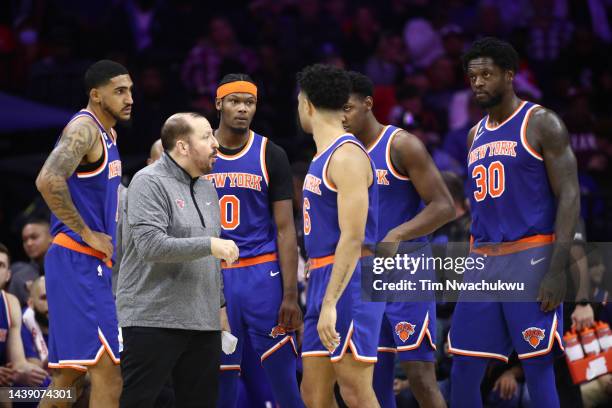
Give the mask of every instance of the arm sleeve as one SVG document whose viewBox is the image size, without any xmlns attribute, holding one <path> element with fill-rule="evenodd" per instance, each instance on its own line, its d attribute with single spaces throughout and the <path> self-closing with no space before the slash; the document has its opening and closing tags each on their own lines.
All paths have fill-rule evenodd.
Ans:
<svg viewBox="0 0 612 408">
<path fill-rule="evenodd" d="M 269 181 L 269 196 L 270 202 L 285 200 L 293 198 L 293 188 L 292 173 L 288 158 L 285 152 L 282 148 L 270 141 L 268 141 L 265 154 L 266 167 L 268 171 Z"/>
<path fill-rule="evenodd" d="M 170 221 L 170 208 L 165 199 L 166 195 L 156 179 L 148 176 L 140 176 L 133 179 L 128 190 L 127 213 L 127 221 L 131 230 L 135 247 L 139 255 L 147 262 L 162 262 L 173 263 L 194 260 L 211 255 L 211 242 L 210 237 L 200 237 L 178 238 L 170 236 L 167 231 Z"/>
</svg>

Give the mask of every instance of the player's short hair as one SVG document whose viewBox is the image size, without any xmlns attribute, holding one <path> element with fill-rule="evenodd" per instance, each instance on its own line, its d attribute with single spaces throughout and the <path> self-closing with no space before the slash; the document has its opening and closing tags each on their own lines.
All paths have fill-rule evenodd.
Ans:
<svg viewBox="0 0 612 408">
<path fill-rule="evenodd" d="M 518 54 L 512 45 L 507 42 L 494 37 L 485 37 L 474 42 L 462 57 L 463 67 L 466 72 L 470 61 L 479 58 L 487 57 L 492 59 L 497 66 L 504 70 L 510 70 L 516 73 L 518 69 L 519 59 Z"/>
<path fill-rule="evenodd" d="M 303 91 L 314 106 L 319 109 L 338 110 L 342 109 L 349 97 L 351 87 L 351 83 L 348 74 L 342 69 L 328 65 L 320 64 L 316 64 L 305 67 L 297 75 L 297 79 L 299 87 Z"/>
<path fill-rule="evenodd" d="M 193 132 L 193 128 L 186 119 L 187 115 L 193 118 L 205 118 L 201 114 L 193 112 L 187 112 L 183 113 L 178 113 L 169 117 L 164 124 L 161 131 L 161 139 L 164 150 L 169 151 L 173 149 L 178 140 L 188 140 L 189 135 Z"/>
<path fill-rule="evenodd" d="M 367 76 L 359 72 L 353 71 L 349 71 L 348 75 L 351 82 L 351 93 L 356 94 L 364 98 L 369 96 L 373 97 L 374 90 L 374 86 L 372 80 Z"/>
<path fill-rule="evenodd" d="M 240 81 L 244 81 L 249 82 L 255 84 L 255 83 L 251 77 L 247 74 L 243 73 L 229 73 L 231 74 L 226 74 L 221 80 L 218 85 L 219 86 L 229 83 Z"/>
<path fill-rule="evenodd" d="M 10 252 L 6 246 L 2 243 L 0 243 L 0 253 L 3 253 L 7 255 L 8 261 L 10 265 L 11 257 Z"/>
<path fill-rule="evenodd" d="M 89 67 L 86 71 L 84 81 L 87 94 L 93 89 L 106 84 L 113 78 L 117 76 L 129 74 L 128 70 L 123 65 L 111 60 L 100 60 Z"/>
<path fill-rule="evenodd" d="M 22 226 L 22 229 L 27 225 L 31 224 L 42 225 L 49 227 L 51 222 L 47 219 L 42 218 L 38 217 L 31 217 L 26 219 Z"/>
</svg>

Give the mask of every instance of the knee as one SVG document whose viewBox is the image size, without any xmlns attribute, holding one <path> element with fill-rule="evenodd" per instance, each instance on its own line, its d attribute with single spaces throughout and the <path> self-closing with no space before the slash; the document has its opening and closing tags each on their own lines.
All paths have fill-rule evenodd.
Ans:
<svg viewBox="0 0 612 408">
<path fill-rule="evenodd" d="M 347 406 L 352 407 L 359 407 L 363 402 L 367 400 L 367 392 L 368 388 L 353 383 L 344 381 L 339 383 L 340 387 L 340 393 L 343 399 Z"/>
<path fill-rule="evenodd" d="M 421 370 L 416 372 L 410 371 L 407 375 L 409 381 L 410 387 L 413 392 L 418 395 L 428 395 L 436 391 L 437 387 L 437 383 L 435 377 L 435 373 L 431 372 L 428 370 Z"/>
<path fill-rule="evenodd" d="M 54 369 L 51 375 L 52 377 L 52 386 L 62 388 L 67 388 L 71 387 L 80 379 L 84 377 L 84 373 L 83 373 L 69 369 Z"/>
<path fill-rule="evenodd" d="M 309 408 L 327 407 L 329 404 L 329 399 L 332 398 L 333 400 L 333 384 L 331 389 L 322 389 L 314 384 L 308 381 L 302 381 L 300 388 L 301 396 L 305 406 Z"/>
<path fill-rule="evenodd" d="M 118 375 L 110 377 L 106 383 L 106 389 L 109 391 L 107 392 L 111 394 L 118 399 L 120 395 L 122 390 L 123 385 L 123 381 L 121 375 Z"/>
</svg>

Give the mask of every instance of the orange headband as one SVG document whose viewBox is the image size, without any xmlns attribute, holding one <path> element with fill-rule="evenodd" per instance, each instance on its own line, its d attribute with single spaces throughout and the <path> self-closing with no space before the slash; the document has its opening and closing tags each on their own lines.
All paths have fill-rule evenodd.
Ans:
<svg viewBox="0 0 612 408">
<path fill-rule="evenodd" d="M 216 95 L 216 98 L 220 99 L 232 93 L 248 93 L 253 95 L 257 98 L 257 89 L 256 85 L 250 82 L 246 81 L 237 81 L 233 82 L 227 83 L 218 87 Z"/>
</svg>

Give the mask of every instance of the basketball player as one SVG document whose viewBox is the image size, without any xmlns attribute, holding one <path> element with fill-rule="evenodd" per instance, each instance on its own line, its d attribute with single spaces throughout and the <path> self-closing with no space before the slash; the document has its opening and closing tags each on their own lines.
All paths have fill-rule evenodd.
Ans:
<svg viewBox="0 0 612 408">
<path fill-rule="evenodd" d="M 296 378 L 296 347 L 291 332 L 301 325 L 301 312 L 297 303 L 297 245 L 292 206 L 292 183 L 290 166 L 285 152 L 279 147 L 250 129 L 257 105 L 257 87 L 247 74 L 229 74 L 223 78 L 217 90 L 216 105 L 220 120 L 219 127 L 215 132 L 219 145 L 217 160 L 212 172 L 205 177 L 214 183 L 219 197 L 221 213 L 222 238 L 233 240 L 239 246 L 240 260 L 232 265 L 221 263 L 228 319 L 233 333 L 238 339 L 237 350 L 231 355 L 222 355 L 219 407 L 235 407 L 238 395 L 237 389 L 244 337 L 248 335 L 252 346 L 259 356 L 277 402 L 284 407 L 298 407 L 302 405 Z"/>
<path fill-rule="evenodd" d="M 540 407 L 559 407 L 553 368 L 554 351 L 562 350 L 561 338 L 562 326 L 561 304 L 565 291 L 565 270 L 568 260 L 568 252 L 579 213 L 579 193 L 575 158 L 570 147 L 567 131 L 563 123 L 555 113 L 536 104 L 519 99 L 514 91 L 513 81 L 518 65 L 518 55 L 511 45 L 495 38 L 487 37 L 474 42 L 464 56 L 464 66 L 477 102 L 489 113 L 470 130 L 468 137 L 468 174 L 471 186 L 470 198 L 472 215 L 472 255 L 485 259 L 483 271 L 466 270 L 463 281 L 483 278 L 508 279 L 509 275 L 517 276 L 529 287 L 535 287 L 532 302 L 460 302 L 456 306 L 448 339 L 449 350 L 455 354 L 451 376 L 451 407 L 482 407 L 480 385 L 490 357 L 507 362 L 512 349 L 516 350 L 522 364 L 533 405 Z"/>
<path fill-rule="evenodd" d="M 36 180 L 36 185 L 52 212 L 51 231 L 54 239 L 45 259 L 46 283 L 50 321 L 49 344 L 49 367 L 54 369 L 51 388 L 69 388 L 85 371 L 89 371 L 92 385 L 90 407 L 117 407 L 121 386 L 118 343 L 118 326 L 115 305 L 111 287 L 111 267 L 114 260 L 113 248 L 118 212 L 117 204 L 121 173 L 121 163 L 116 143 L 116 133 L 112 127 L 119 121 L 130 120 L 132 105 L 132 81 L 125 67 L 113 61 L 101 60 L 92 65 L 85 74 L 85 83 L 89 98 L 87 107 L 75 114 L 66 126 Z M 44 401 L 41 406 L 48 407 L 52 402 Z"/>
<path fill-rule="evenodd" d="M 411 241 L 416 242 L 428 242 L 426 236 L 454 218 L 452 199 L 435 164 L 424 146 L 417 137 L 395 126 L 379 124 L 373 113 L 373 84 L 368 77 L 352 70 L 349 74 L 352 88 L 349 100 L 345 107 L 345 130 L 354 134 L 365 146 L 376 168 L 378 191 L 378 241 L 389 242 Z M 395 397 L 393 389 L 395 352 L 410 383 L 410 387 L 421 407 L 445 407 L 445 402 L 436 383 L 435 366 L 436 305 L 433 297 L 431 301 L 405 302 L 388 302 L 382 324 L 378 359 L 374 374 L 374 387 L 379 401 L 383 407 L 395 407 Z M 420 250 L 415 243 L 410 250 L 427 251 L 427 244 Z M 421 280 L 429 271 L 416 272 Z M 421 209 L 422 202 L 426 206 Z"/>
<path fill-rule="evenodd" d="M 15 295 L 5 292 L 4 288 L 11 275 L 10 268 L 10 255 L 7 247 L 0 243 L 0 387 L 11 386 L 15 383 L 27 386 L 41 386 L 47 377 L 46 371 L 32 362 L 27 361 L 21 339 L 22 324 L 20 303 Z M 11 406 L 10 401 L 0 402 L 0 407 Z"/>
<path fill-rule="evenodd" d="M 374 168 L 362 144 L 351 134 L 347 134 L 343 128 L 343 108 L 349 97 L 350 80 L 346 72 L 334 67 L 317 64 L 305 68 L 298 75 L 298 110 L 301 126 L 305 132 L 313 134 L 317 152 L 310 165 L 303 187 L 303 209 L 305 246 L 309 257 L 309 279 L 302 354 L 304 373 L 302 384 L 302 395 L 308 407 L 334 407 L 333 385 L 338 382 L 344 401 L 351 407 L 379 407 L 372 387 L 373 371 L 377 356 L 377 348 L 384 303 L 369 303 L 361 301 L 361 256 L 371 254 L 364 246 L 375 244 L 377 217 L 377 188 Z M 347 355 L 349 348 L 352 357 Z"/>
</svg>

